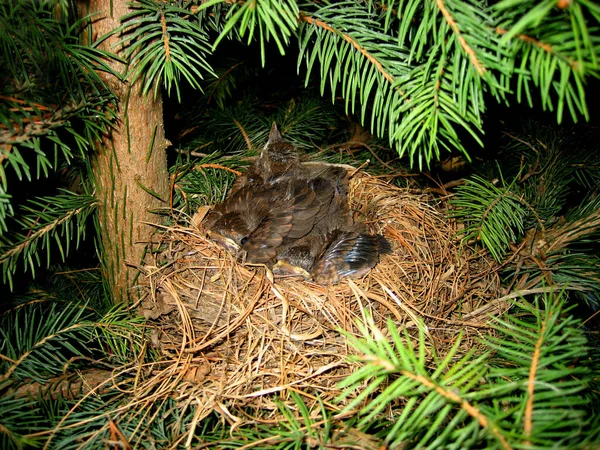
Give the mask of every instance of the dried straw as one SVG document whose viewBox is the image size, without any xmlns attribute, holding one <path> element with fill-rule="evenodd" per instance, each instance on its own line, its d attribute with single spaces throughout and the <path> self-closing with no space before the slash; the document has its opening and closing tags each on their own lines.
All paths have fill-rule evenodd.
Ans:
<svg viewBox="0 0 600 450">
<path fill-rule="evenodd" d="M 459 244 L 456 224 L 446 217 L 445 206 L 421 191 L 396 187 L 390 179 L 358 174 L 353 177 L 349 197 L 356 219 L 366 222 L 372 231 L 384 234 L 393 245 L 393 254 L 383 256 L 380 262 L 367 276 L 328 287 L 297 279 L 274 279 L 267 268 L 242 266 L 217 245 L 206 239 L 202 230 L 192 225 L 166 228 L 144 268 L 146 298 L 141 307 L 145 315 L 156 322 L 155 342 L 170 363 L 145 382 L 147 389 L 160 383 L 178 391 L 178 400 L 186 405 L 195 404 L 197 421 L 214 410 L 235 426 L 251 418 L 244 416 L 250 409 L 278 411 L 270 393 L 285 395 L 288 390 L 302 391 L 310 405 L 316 393 L 328 405 L 339 393 L 336 384 L 356 368 L 346 357 L 353 352 L 340 330 L 358 335 L 356 323 L 368 310 L 379 328 L 385 331 L 388 318 L 412 332 L 421 326 L 431 344 L 430 351 L 442 356 L 449 348 L 458 332 L 464 331 L 463 352 L 475 344 L 474 336 L 487 332 L 487 303 L 503 295 L 494 261 Z"/>
</svg>

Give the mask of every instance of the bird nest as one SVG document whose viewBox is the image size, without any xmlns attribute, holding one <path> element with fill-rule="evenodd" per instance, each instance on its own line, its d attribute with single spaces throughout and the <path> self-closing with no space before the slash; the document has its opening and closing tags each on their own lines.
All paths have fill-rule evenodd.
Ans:
<svg viewBox="0 0 600 450">
<path fill-rule="evenodd" d="M 274 277 L 266 267 L 243 265 L 219 246 L 207 239 L 197 216 L 186 226 L 173 226 L 163 230 L 143 268 L 145 297 L 140 309 L 156 324 L 153 341 L 170 363 L 160 373 L 178 380 L 179 399 L 197 399 L 198 419 L 215 410 L 236 425 L 242 420 L 234 411 L 248 412 L 248 408 L 278 410 L 270 394 L 290 389 L 318 394 L 326 404 L 339 394 L 335 384 L 357 369 L 346 357 L 356 351 L 348 345 L 345 334 L 360 335 L 357 322 L 369 316 L 384 333 L 391 318 L 399 328 L 416 334 L 420 327 L 430 345 L 430 354 L 442 355 L 449 351 L 459 331 L 464 333 L 461 349 L 465 351 L 477 342 L 474 337 L 488 332 L 487 321 L 492 307 L 503 309 L 503 302 L 491 301 L 502 295 L 497 268 L 491 259 L 460 244 L 455 223 L 448 219 L 444 206 L 422 191 L 397 187 L 388 179 L 360 173 L 352 178 L 348 198 L 356 218 L 365 222 L 373 233 L 383 234 L 392 244 L 393 253 L 381 256 L 380 262 L 365 277 L 344 281 L 334 286 L 324 286 L 305 280 Z"/>
</svg>

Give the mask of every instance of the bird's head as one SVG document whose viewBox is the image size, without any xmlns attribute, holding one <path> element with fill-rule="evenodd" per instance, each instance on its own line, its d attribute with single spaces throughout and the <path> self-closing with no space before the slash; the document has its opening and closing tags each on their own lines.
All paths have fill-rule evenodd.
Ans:
<svg viewBox="0 0 600 450">
<path fill-rule="evenodd" d="M 291 173 L 298 168 L 300 163 L 297 149 L 290 143 L 284 140 L 279 132 L 275 123 L 273 123 L 272 128 L 269 135 L 269 139 L 262 151 L 258 161 L 258 168 L 262 175 L 264 180 L 272 182 Z"/>
<path fill-rule="evenodd" d="M 243 216 L 237 212 L 231 212 L 221 216 L 212 226 L 208 232 L 208 235 L 210 239 L 216 242 L 234 255 L 239 255 L 241 248 L 245 242 L 249 233 L 248 225 Z"/>
</svg>

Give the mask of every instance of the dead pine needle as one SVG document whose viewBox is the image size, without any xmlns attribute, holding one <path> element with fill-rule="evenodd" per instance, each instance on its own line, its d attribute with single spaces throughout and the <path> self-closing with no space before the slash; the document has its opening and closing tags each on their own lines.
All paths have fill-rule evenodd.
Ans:
<svg viewBox="0 0 600 450">
<path fill-rule="evenodd" d="M 455 337 L 462 331 L 463 339 L 459 352 L 465 352 L 477 344 L 478 325 L 486 326 L 489 311 L 484 305 L 502 295 L 499 278 L 493 261 L 460 244 L 454 222 L 447 220 L 443 204 L 439 203 L 428 193 L 414 189 L 397 187 L 382 177 L 373 177 L 361 171 L 352 177 L 349 195 L 350 206 L 374 233 L 383 233 L 393 246 L 393 254 L 382 256 L 378 265 L 362 278 L 344 281 L 334 286 L 322 286 L 300 279 L 274 277 L 266 268 L 244 266 L 206 237 L 198 220 L 189 225 L 159 228 L 160 238 L 155 239 L 157 251 L 151 251 L 144 267 L 146 298 L 139 309 L 156 325 L 158 345 L 173 366 L 169 372 L 155 370 L 156 377 L 173 377 L 174 372 L 199 373 L 199 377 L 179 376 L 177 402 L 194 401 L 194 417 L 201 418 L 214 411 L 237 428 L 239 420 L 250 420 L 248 411 L 254 409 L 258 418 L 266 408 L 274 415 L 279 411 L 270 393 L 278 393 L 280 400 L 288 388 L 317 395 L 325 403 L 331 403 L 341 394 L 336 384 L 357 368 L 347 357 L 355 352 L 339 329 L 359 337 L 358 321 L 364 320 L 366 312 L 374 325 L 384 330 L 389 319 L 416 337 L 421 326 L 429 342 L 435 342 L 435 351 L 441 356 L 452 347 Z M 195 371 L 194 364 L 201 364 L 203 370 Z M 226 415 L 223 409 L 224 402 L 228 405 Z M 465 316 L 471 326 L 465 328 Z"/>
</svg>

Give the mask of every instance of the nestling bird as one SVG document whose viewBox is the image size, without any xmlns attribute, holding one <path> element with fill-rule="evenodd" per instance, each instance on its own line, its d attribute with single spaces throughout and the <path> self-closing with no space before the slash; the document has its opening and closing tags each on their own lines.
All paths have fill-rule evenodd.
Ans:
<svg viewBox="0 0 600 450">
<path fill-rule="evenodd" d="M 277 248 L 281 246 L 285 239 L 297 239 L 303 237 L 312 230 L 322 208 L 322 201 L 328 201 L 316 192 L 312 185 L 302 180 L 291 180 L 286 183 L 279 183 L 272 185 L 257 181 L 242 186 L 208 214 L 203 224 L 210 237 L 241 257 L 243 261 L 253 264 L 268 264 L 274 261 Z"/>
<path fill-rule="evenodd" d="M 379 254 L 390 252 L 389 243 L 381 236 L 366 234 L 360 224 L 354 224 L 348 204 L 347 196 L 349 183 L 347 170 L 342 167 L 324 163 L 302 163 L 295 147 L 283 139 L 274 122 L 267 142 L 257 161 L 244 176 L 238 178 L 227 198 L 210 212 L 204 220 L 204 228 L 208 230 L 209 237 L 222 245 L 246 263 L 273 266 L 275 274 L 288 275 L 299 275 L 324 284 L 333 284 L 346 277 L 363 275 L 377 263 Z"/>
</svg>

